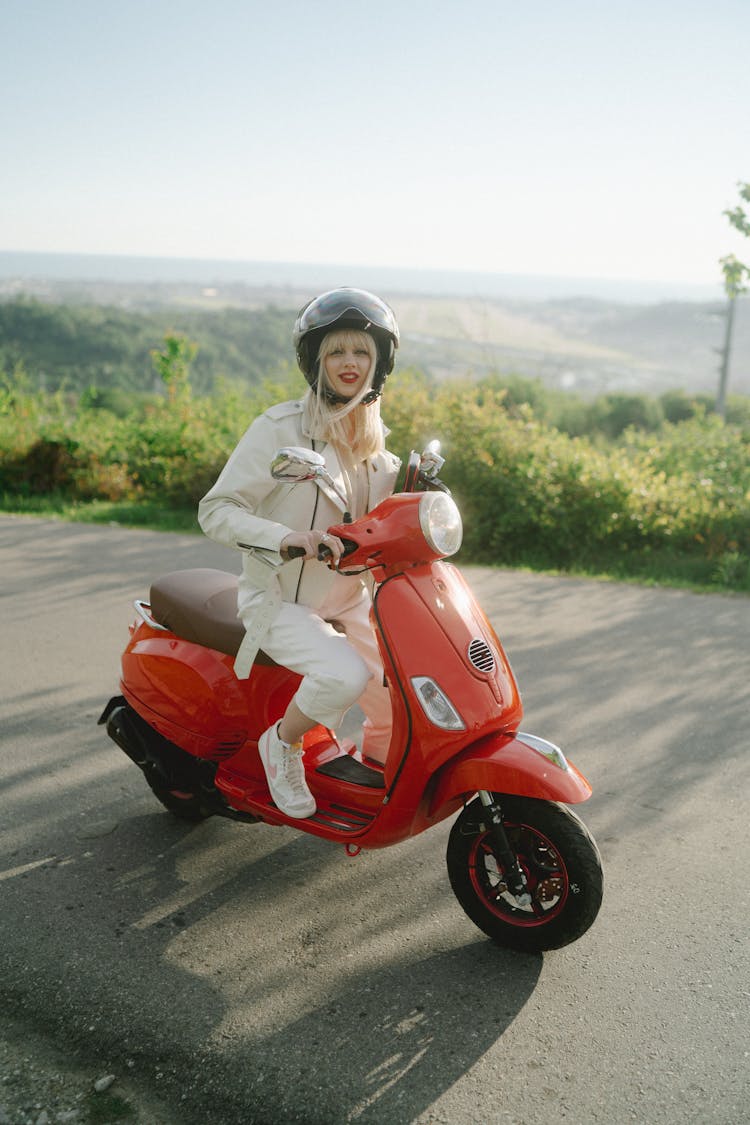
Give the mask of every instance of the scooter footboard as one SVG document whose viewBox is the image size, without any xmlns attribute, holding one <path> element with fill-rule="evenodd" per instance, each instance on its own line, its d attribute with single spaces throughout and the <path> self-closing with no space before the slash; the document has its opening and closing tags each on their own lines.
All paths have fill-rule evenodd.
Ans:
<svg viewBox="0 0 750 1125">
<path fill-rule="evenodd" d="M 581 803 L 590 797 L 592 789 L 587 780 L 555 745 L 533 735 L 518 732 L 511 735 L 498 734 L 486 736 L 466 748 L 442 767 L 435 776 L 435 785 L 429 807 L 429 816 L 436 816 L 441 808 L 462 796 L 484 790 L 572 804 Z"/>
</svg>

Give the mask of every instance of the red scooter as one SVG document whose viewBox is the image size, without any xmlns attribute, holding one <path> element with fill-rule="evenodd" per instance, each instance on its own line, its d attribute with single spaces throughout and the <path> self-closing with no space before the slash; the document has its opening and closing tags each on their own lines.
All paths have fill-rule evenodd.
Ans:
<svg viewBox="0 0 750 1125">
<path fill-rule="evenodd" d="M 285 710 L 301 678 L 259 653 L 249 680 L 237 679 L 232 664 L 245 632 L 237 617 L 237 577 L 219 570 L 197 569 L 169 573 L 152 584 L 149 602 L 135 602 L 138 618 L 122 658 L 121 695 L 110 700 L 100 718 L 111 738 L 142 770 L 155 796 L 175 815 L 192 821 L 219 814 L 239 821 L 286 825 L 343 844 L 348 854 L 395 844 L 458 813 L 448 838 L 447 865 L 451 885 L 463 909 L 479 928 L 501 945 L 530 952 L 563 946 L 579 938 L 593 923 L 602 899 L 602 870 L 597 846 L 580 819 L 565 806 L 585 801 L 592 792 L 587 781 L 554 744 L 518 730 L 523 712 L 518 690 L 501 644 L 458 570 L 442 560 L 459 550 L 462 532 L 459 510 L 438 475 L 443 462 L 435 442 L 423 453 L 409 456 L 403 492 L 390 496 L 364 517 L 328 529 L 346 543 L 339 569 L 347 573 L 369 571 L 374 579 L 373 618 L 393 707 L 393 732 L 384 766 L 363 758 L 354 741 L 337 739 L 332 731 L 318 725 L 303 738 L 305 772 L 318 809 L 306 820 L 288 818 L 272 803 L 258 751 L 258 738 Z M 274 478 L 289 482 L 308 480 L 336 489 L 318 454 L 306 449 L 282 449 L 271 467 Z"/>
</svg>

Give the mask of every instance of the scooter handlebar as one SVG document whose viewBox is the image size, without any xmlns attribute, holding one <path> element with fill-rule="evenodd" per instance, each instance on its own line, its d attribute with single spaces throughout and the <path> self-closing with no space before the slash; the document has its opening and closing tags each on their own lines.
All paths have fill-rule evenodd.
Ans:
<svg viewBox="0 0 750 1125">
<path fill-rule="evenodd" d="M 305 548 L 298 546 L 290 546 L 285 548 L 283 553 L 288 560 L 303 557 L 306 553 Z M 332 551 L 326 545 L 321 543 L 318 547 L 317 556 L 319 561 L 327 561 L 333 557 Z M 344 546 L 345 548 L 342 557 L 358 548 L 358 544 L 350 540 L 344 540 Z"/>
<path fill-rule="evenodd" d="M 341 561 L 358 549 L 359 545 L 356 541 L 350 539 L 342 538 L 343 547 L 344 547 L 340 560 Z M 332 556 L 332 552 L 325 544 L 321 543 L 318 548 L 318 559 L 321 561 L 329 561 Z"/>
</svg>

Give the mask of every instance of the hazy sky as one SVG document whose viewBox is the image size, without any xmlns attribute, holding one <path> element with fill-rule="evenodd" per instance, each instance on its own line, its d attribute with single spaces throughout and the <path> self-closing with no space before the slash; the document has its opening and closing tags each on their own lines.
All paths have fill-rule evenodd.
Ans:
<svg viewBox="0 0 750 1125">
<path fill-rule="evenodd" d="M 730 251 L 748 254 L 720 212 L 737 201 L 736 181 L 750 179 L 750 0 L 541 0 L 527 5 L 501 0 L 329 0 L 324 5 L 294 0 L 116 0 L 2 0 L 0 7 L 0 249 L 341 263 L 711 283 L 720 278 L 717 258 Z"/>
</svg>

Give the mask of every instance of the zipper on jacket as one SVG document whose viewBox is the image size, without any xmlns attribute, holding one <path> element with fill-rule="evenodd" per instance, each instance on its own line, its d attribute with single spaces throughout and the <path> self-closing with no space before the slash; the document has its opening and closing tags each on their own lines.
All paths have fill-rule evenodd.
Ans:
<svg viewBox="0 0 750 1125">
<path fill-rule="evenodd" d="M 320 493 L 319 487 L 315 486 L 315 499 L 310 526 L 311 531 L 314 527 Z M 303 561 L 300 570 L 294 598 L 295 604 L 298 603 L 302 579 L 304 572 L 305 562 Z M 311 439 L 311 445 L 312 451 L 316 451 L 315 446 L 315 439 Z"/>
</svg>

